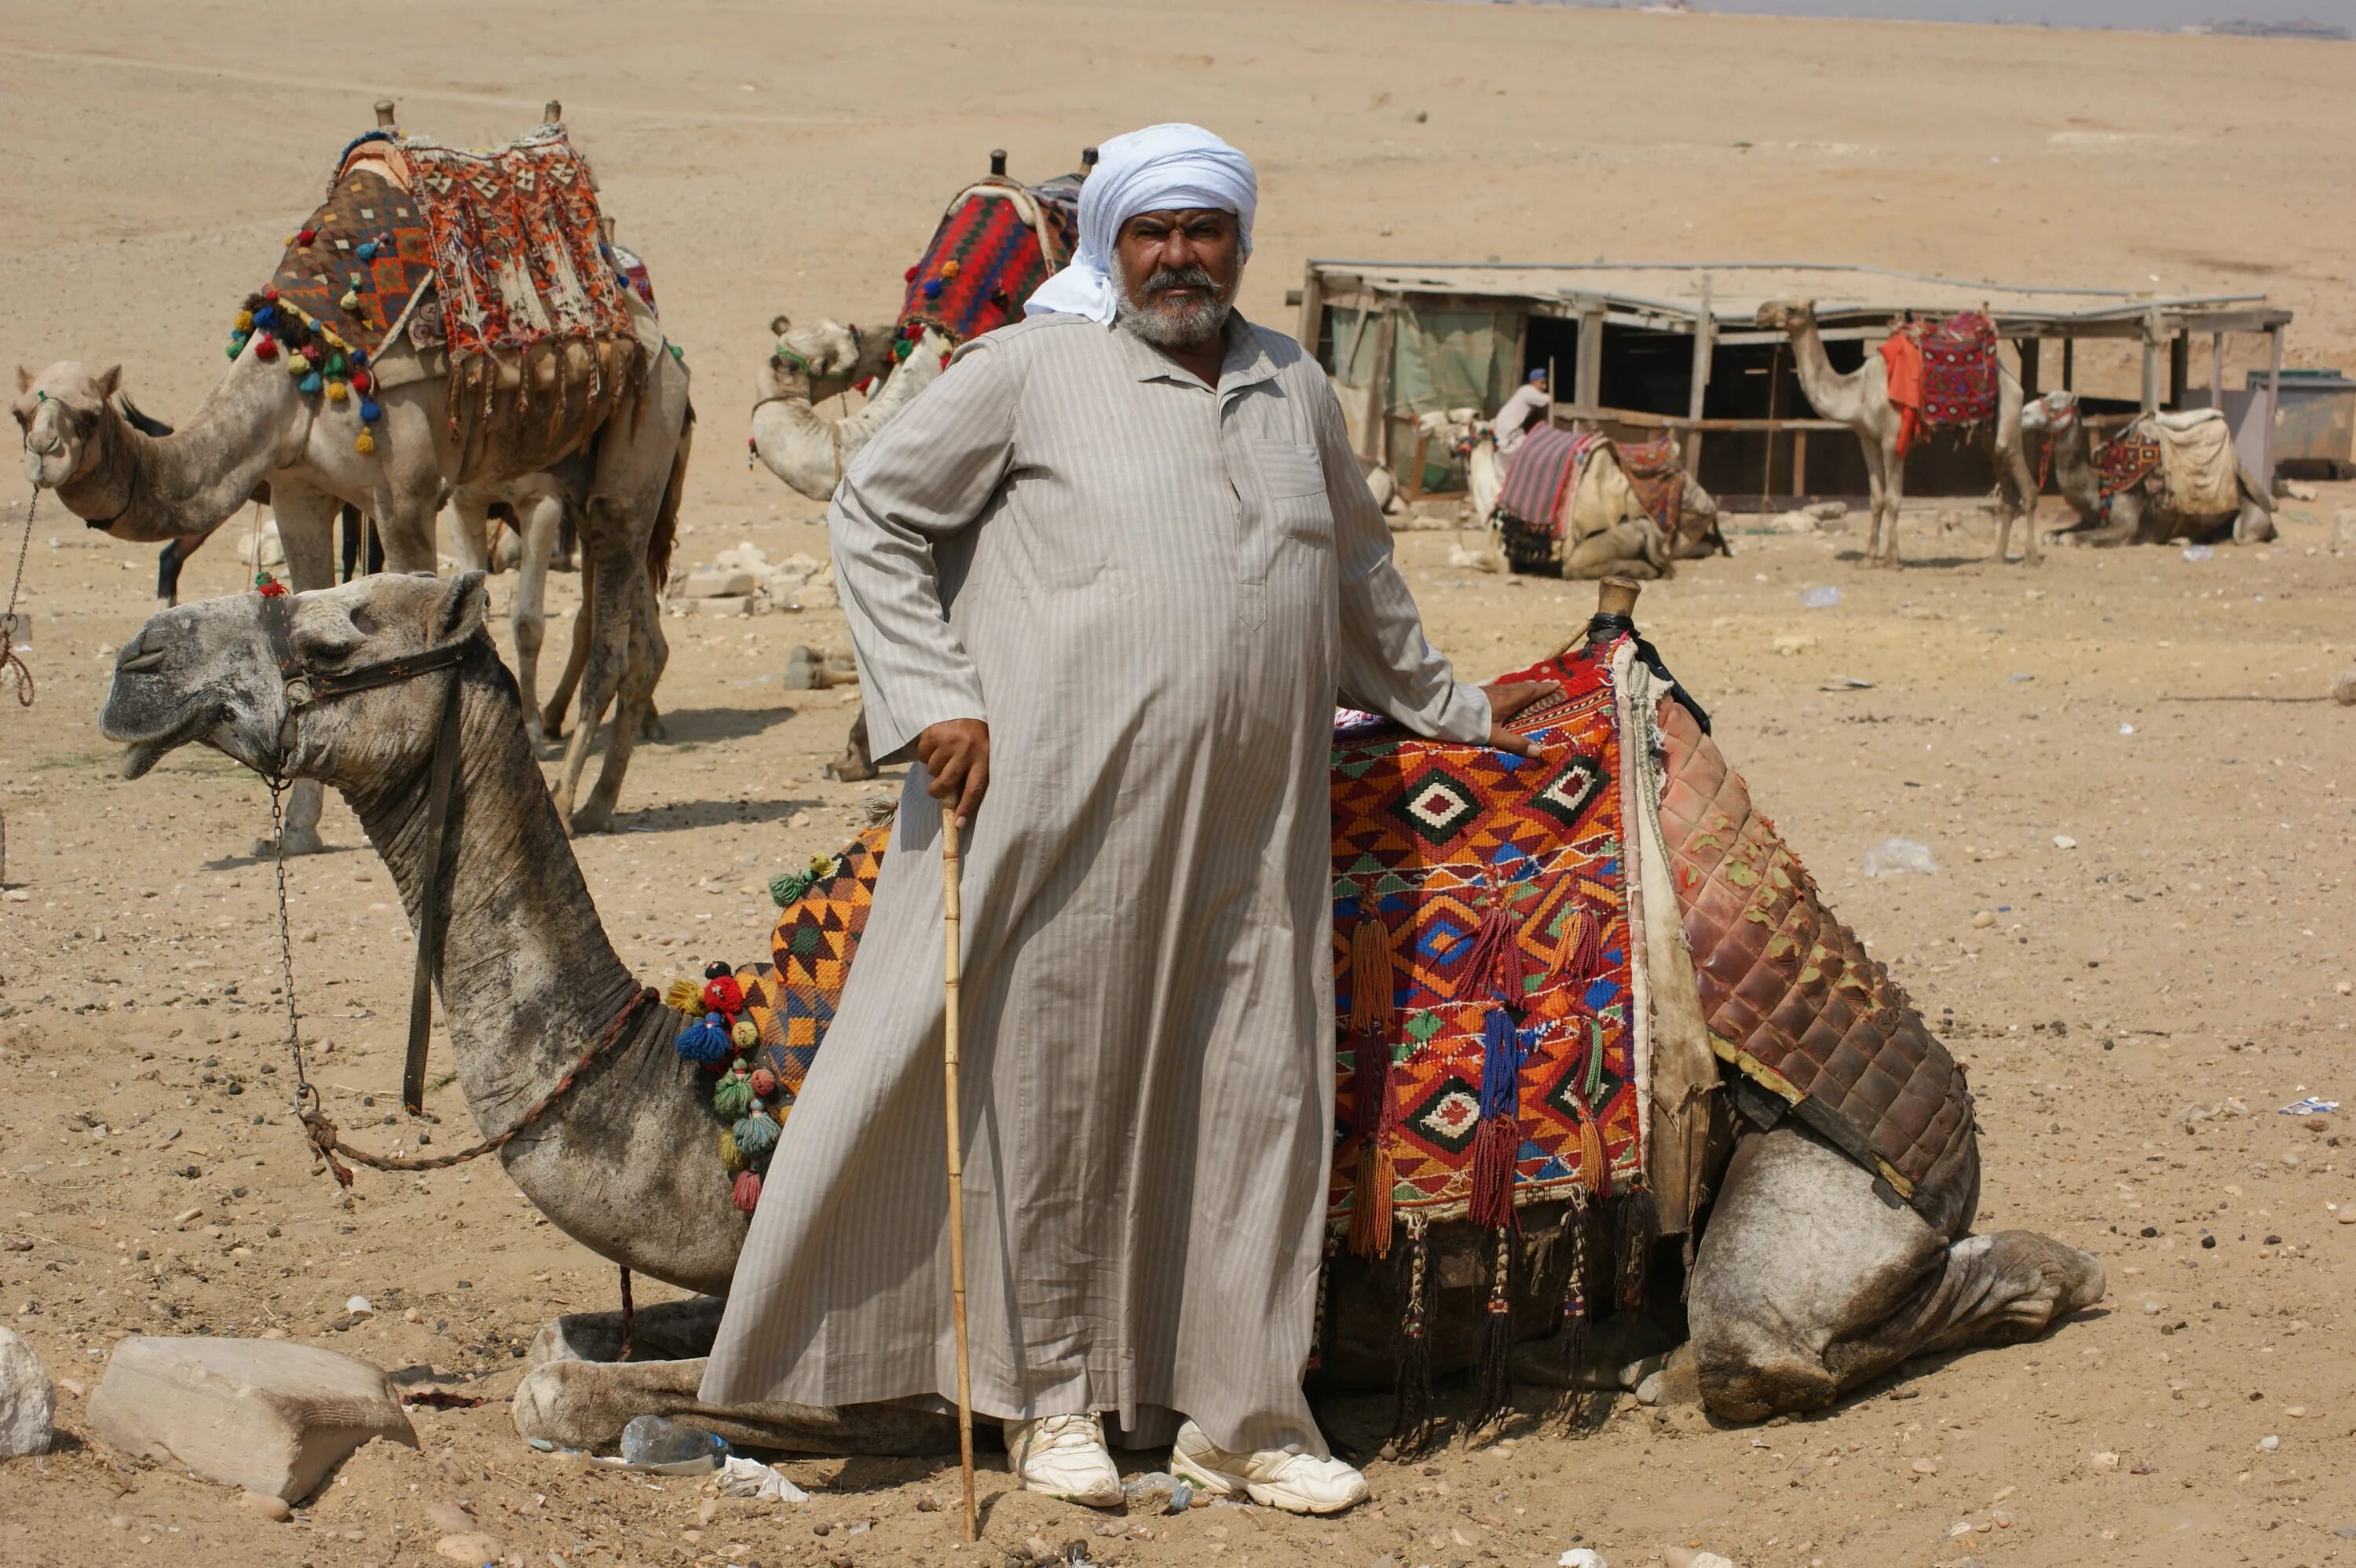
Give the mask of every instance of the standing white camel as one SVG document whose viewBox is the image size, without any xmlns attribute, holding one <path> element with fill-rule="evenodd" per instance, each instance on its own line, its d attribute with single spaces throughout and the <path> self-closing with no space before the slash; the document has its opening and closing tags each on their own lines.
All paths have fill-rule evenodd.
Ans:
<svg viewBox="0 0 2356 1568">
<path fill-rule="evenodd" d="M 1868 475 L 1871 524 L 1864 561 L 1894 568 L 1899 565 L 1898 526 L 1903 496 L 1904 459 L 1899 449 L 1905 411 L 1890 400 L 1886 363 L 1879 353 L 1868 352 L 1859 369 L 1844 374 L 1831 367 L 1810 300 L 1772 302 L 1759 308 L 1758 325 L 1789 334 L 1804 393 L 1819 417 L 1849 426 L 1860 443 Z M 2005 364 L 2001 346 L 1997 352 L 1998 408 L 1988 439 L 1997 477 L 1997 560 L 2008 559 L 2012 528 L 2033 510 L 2036 485 L 2021 447 L 2020 422 L 2023 394 L 2017 370 Z M 2033 524 L 2024 529 L 2023 563 L 2037 564 L 2040 553 Z"/>
<path fill-rule="evenodd" d="M 787 315 L 779 315 L 770 324 L 776 341 L 756 374 L 756 399 L 751 416 L 753 451 L 771 472 L 800 494 L 819 501 L 829 500 L 851 458 L 913 398 L 938 376 L 952 345 L 929 328 L 904 361 L 894 362 L 891 334 L 828 320 L 797 329 Z M 830 421 L 815 405 L 862 383 L 869 387 L 870 400 L 859 411 Z"/>
</svg>

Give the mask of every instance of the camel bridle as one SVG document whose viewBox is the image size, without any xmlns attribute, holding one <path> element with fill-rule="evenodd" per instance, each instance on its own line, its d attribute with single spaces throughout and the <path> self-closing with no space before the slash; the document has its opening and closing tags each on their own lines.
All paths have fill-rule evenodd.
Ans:
<svg viewBox="0 0 2356 1568">
<path fill-rule="evenodd" d="M 447 924 L 440 866 L 458 768 L 463 662 L 493 648 L 487 630 L 479 624 L 464 636 L 425 649 L 331 673 L 311 670 L 293 645 L 293 595 L 282 593 L 262 596 L 261 616 L 285 702 L 270 771 L 263 775 L 270 790 L 283 982 L 294 1083 L 294 1107 L 306 1137 L 341 1188 L 350 1187 L 353 1174 L 337 1155 L 378 1170 L 419 1172 L 446 1168 L 499 1149 L 545 1114 L 647 1008 L 660 999 L 651 987 L 637 991 L 575 1064 L 505 1130 L 460 1151 L 427 1157 L 374 1155 L 342 1143 L 305 1072 L 294 978 L 290 914 L 286 889 L 283 803 L 302 715 L 326 702 L 449 669 L 429 766 L 423 884 L 402 1088 L 402 1105 L 412 1116 L 421 1116 L 430 1035 L 434 975 L 439 966 Z"/>
</svg>

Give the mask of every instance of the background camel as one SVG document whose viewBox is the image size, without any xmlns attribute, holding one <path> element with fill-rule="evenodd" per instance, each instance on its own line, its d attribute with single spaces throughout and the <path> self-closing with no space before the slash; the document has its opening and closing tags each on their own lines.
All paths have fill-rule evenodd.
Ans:
<svg viewBox="0 0 2356 1568">
<path fill-rule="evenodd" d="M 929 329 L 905 361 L 893 361 L 890 333 L 825 320 L 798 329 L 782 314 L 770 324 L 776 341 L 757 372 L 751 434 L 754 452 L 769 470 L 800 494 L 820 502 L 830 499 L 850 461 L 898 411 L 939 375 L 950 342 Z M 869 400 L 861 409 L 832 421 L 818 411 L 816 404 L 865 382 Z"/>
<path fill-rule="evenodd" d="M 424 880 L 416 821 L 447 679 L 460 683 L 463 755 L 447 848 L 448 959 L 437 976 L 465 1100 L 487 1134 L 507 1128 L 583 1060 L 595 1057 L 549 1110 L 498 1151 L 523 1194 L 569 1236 L 625 1266 L 713 1296 L 725 1292 L 748 1221 L 732 1204 L 695 1069 L 669 1047 L 678 1018 L 653 1005 L 629 1011 L 639 987 L 612 949 L 526 742 L 514 685 L 484 637 L 455 669 L 307 707 L 292 724 L 259 597 L 241 594 L 157 613 L 121 652 L 101 723 L 136 778 L 175 747 L 199 741 L 252 767 L 323 780 L 351 802 L 416 921 Z M 2025 1337 L 2102 1296 L 2103 1275 L 2094 1258 L 2026 1232 L 1970 1235 L 1978 1200 L 1977 1146 L 1968 1130 L 1912 1206 L 1883 1200 L 1868 1172 L 1790 1120 L 1737 1140 L 1694 1263 L 1686 1306 L 1701 1397 L 1740 1420 L 1820 1405 L 1920 1351 Z M 444 582 L 386 574 L 292 601 L 290 645 L 304 667 L 327 674 L 477 637 L 486 610 L 479 574 Z M 702 1347 L 680 1341 L 678 1360 L 620 1368 L 562 1357 L 536 1369 L 517 1397 L 518 1420 L 536 1435 L 602 1443 L 630 1413 L 691 1404 Z M 768 1408 L 698 1414 L 753 1440 L 802 1450 L 902 1452 L 946 1438 L 947 1420 L 894 1410 Z M 1385 1273 L 1337 1266 L 1329 1295 L 1329 1369 L 1387 1371 L 1399 1313 Z M 1443 1290 L 1431 1347 L 1441 1371 L 1466 1360 L 1483 1292 Z M 1442 1258 L 1478 1244 L 1479 1232 L 1435 1225 Z M 1527 1332 L 1547 1332 L 1554 1303 L 1533 1303 Z M 1523 1245 L 1540 1243 L 1535 1217 Z"/>
<path fill-rule="evenodd" d="M 2272 507 L 2262 488 L 2225 442 L 2215 451 L 2214 461 L 2233 467 L 2232 479 L 2219 473 L 2205 488 L 2211 496 L 2231 496 L 2231 506 L 2181 510 L 2165 483 L 2163 469 L 2105 498 L 2093 456 L 2092 437 L 2073 391 L 2057 390 L 2028 402 L 2020 414 L 2023 432 L 2045 436 L 2057 485 L 2078 517 L 2080 526 L 2060 536 L 2071 542 L 2094 546 L 2205 540 L 2229 534 L 2235 543 L 2263 542 L 2276 537 Z M 2137 419 L 2123 433 L 2143 432 L 2148 421 Z"/>
<path fill-rule="evenodd" d="M 331 526 L 341 506 L 356 506 L 375 519 L 391 571 L 434 571 L 434 517 L 443 497 L 460 476 L 461 451 L 453 427 L 446 377 L 416 362 L 417 351 L 398 339 L 375 359 L 381 411 L 371 454 L 354 449 L 362 422 L 353 401 L 335 402 L 301 391 L 282 367 L 261 358 L 262 335 L 245 345 L 187 426 L 166 436 L 145 434 L 116 407 L 120 366 L 97 373 L 74 361 L 58 362 L 36 377 L 20 368 L 16 415 L 23 432 L 28 477 L 96 528 L 124 540 L 162 542 L 211 532 L 267 482 L 295 590 L 325 587 L 333 581 Z M 684 477 L 688 418 L 688 370 L 678 356 L 648 347 L 642 399 L 626 410 L 612 396 L 563 404 L 572 448 L 590 452 L 589 494 L 607 503 L 597 537 L 584 541 L 588 559 L 607 563 L 625 591 L 600 599 L 581 698 L 584 720 L 565 754 L 557 794 L 576 831 L 594 831 L 609 821 L 645 708 L 666 656 L 658 605 L 639 569 L 662 516 L 676 513 Z M 595 787 L 578 813 L 572 807 L 599 715 L 619 695 L 622 711 Z M 316 851 L 321 795 L 314 786 L 294 792 L 283 832 L 288 853 Z M 540 461 L 506 469 L 495 450 L 479 479 L 519 478 Z M 520 389 L 499 394 L 510 410 Z"/>
<path fill-rule="evenodd" d="M 1419 430 L 1451 440 L 1467 467 L 1467 511 L 1475 526 L 1494 529 L 1496 502 L 1503 488 L 1505 463 L 1496 453 L 1493 429 L 1474 409 L 1427 413 L 1418 420 Z M 1698 559 L 1728 551 L 1719 525 L 1719 510 L 1714 498 L 1689 471 L 1684 473 L 1683 512 L 1675 530 L 1663 529 L 1668 560 Z M 1590 573 L 1583 571 L 1566 575 L 1631 575 L 1619 571 Z"/>
<path fill-rule="evenodd" d="M 1812 300 L 1771 302 L 1758 310 L 1757 325 L 1789 335 L 1801 387 L 1818 416 L 1847 425 L 1859 440 L 1868 474 L 1871 525 L 1864 558 L 1867 564 L 1899 566 L 1898 525 L 1902 507 L 1904 460 L 1897 451 L 1902 412 L 1889 399 L 1886 364 L 1879 353 L 1869 351 L 1858 370 L 1842 374 L 1831 366 L 1815 318 Z M 2037 485 L 2022 451 L 2020 432 L 2022 389 L 2016 368 L 2007 363 L 2002 344 L 1997 350 L 1998 408 L 1992 428 L 1977 438 L 1988 443 L 1997 471 L 1998 527 L 1996 559 L 2008 560 L 2014 524 L 2033 515 Z M 2040 549 L 2032 519 L 2024 530 L 2023 563 L 2036 564 Z"/>
</svg>

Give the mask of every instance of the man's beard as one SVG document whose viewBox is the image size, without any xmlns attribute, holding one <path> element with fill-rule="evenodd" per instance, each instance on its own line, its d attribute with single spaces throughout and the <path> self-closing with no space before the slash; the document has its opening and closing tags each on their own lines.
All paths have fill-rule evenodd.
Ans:
<svg viewBox="0 0 2356 1568">
<path fill-rule="evenodd" d="M 1207 269 L 1194 267 L 1156 269 L 1141 288 L 1142 303 L 1130 294 L 1124 282 L 1116 315 L 1119 325 L 1153 346 L 1167 350 L 1189 350 L 1211 342 L 1222 333 L 1232 306 L 1237 283 L 1221 288 Z M 1168 297 L 1164 291 L 1179 287 L 1191 287 L 1209 291 L 1207 297 L 1183 300 Z"/>
</svg>

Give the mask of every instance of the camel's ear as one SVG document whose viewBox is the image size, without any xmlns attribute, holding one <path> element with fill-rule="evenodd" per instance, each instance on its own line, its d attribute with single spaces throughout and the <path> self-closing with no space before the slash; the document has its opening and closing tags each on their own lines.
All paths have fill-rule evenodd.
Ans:
<svg viewBox="0 0 2356 1568">
<path fill-rule="evenodd" d="M 20 395 L 31 389 L 35 379 L 34 375 L 20 364 L 16 368 L 16 378 Z"/>
<path fill-rule="evenodd" d="M 769 327 L 774 336 L 781 336 L 791 328 L 792 323 L 788 315 L 781 313 L 772 318 Z"/>
<path fill-rule="evenodd" d="M 471 570 L 451 580 L 440 602 L 432 643 L 437 645 L 460 640 L 483 628 L 487 612 L 486 572 Z"/>
<path fill-rule="evenodd" d="M 97 389 L 102 401 L 110 400 L 119 389 L 121 375 L 121 367 L 119 363 L 110 367 L 97 377 Z"/>
</svg>

